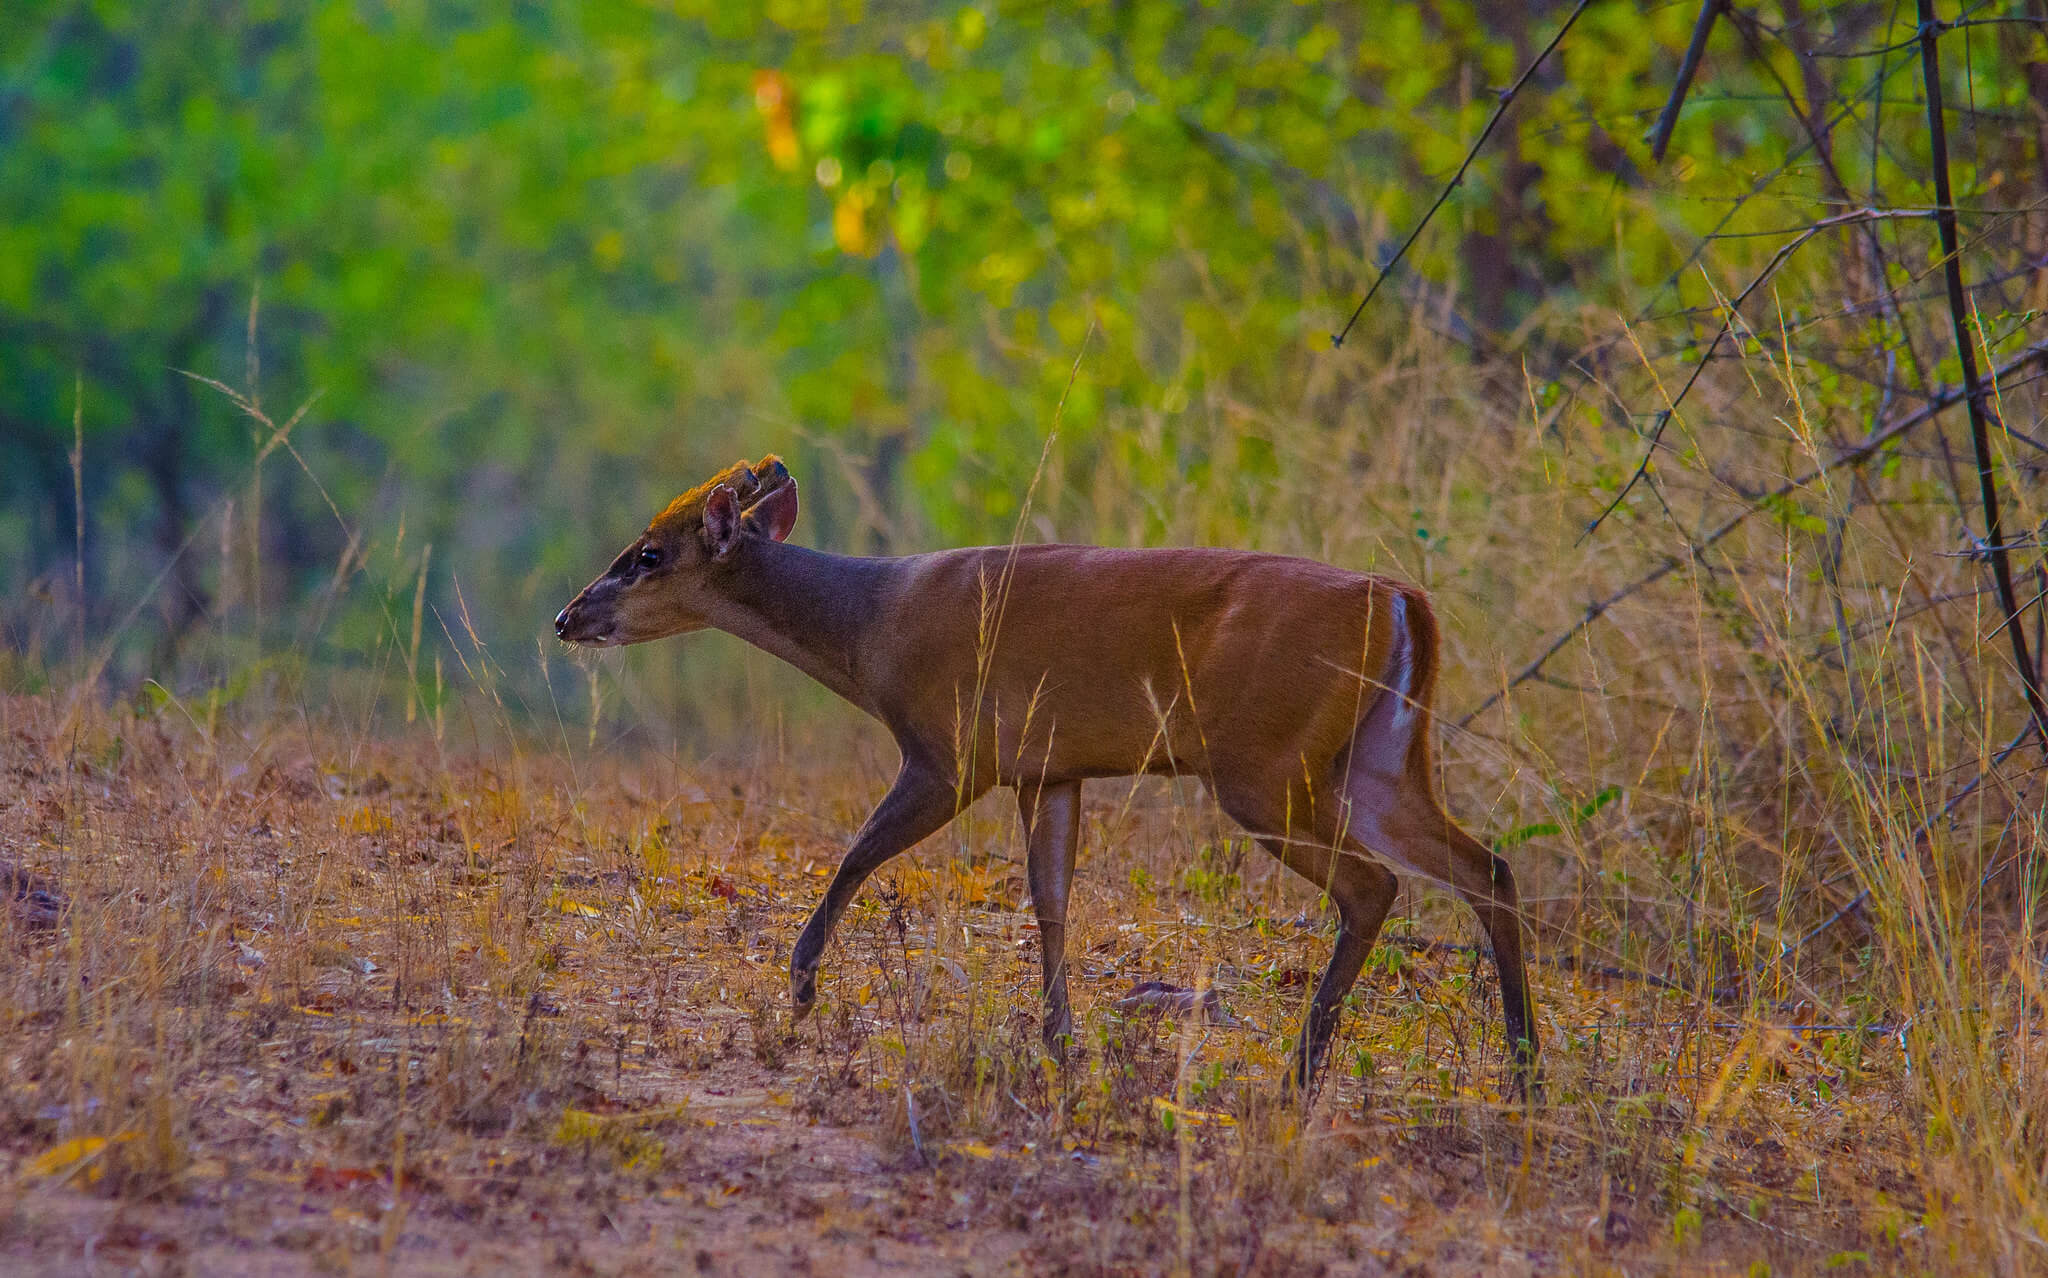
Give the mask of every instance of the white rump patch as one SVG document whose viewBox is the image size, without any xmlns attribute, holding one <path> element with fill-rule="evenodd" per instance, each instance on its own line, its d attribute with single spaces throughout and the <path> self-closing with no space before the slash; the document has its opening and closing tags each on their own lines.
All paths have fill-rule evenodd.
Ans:
<svg viewBox="0 0 2048 1278">
<path fill-rule="evenodd" d="M 1408 618 L 1408 604 L 1398 592 L 1392 596 L 1391 607 L 1394 633 L 1384 677 L 1378 684 L 1378 690 L 1364 716 L 1354 729 L 1349 754 L 1353 785 L 1367 778 L 1395 777 L 1404 769 L 1419 715 L 1413 686 L 1416 670 L 1415 640 Z"/>
<path fill-rule="evenodd" d="M 1396 698 L 1392 711 L 1392 727 L 1396 733 L 1402 734 L 1405 747 L 1405 733 L 1414 720 L 1416 711 L 1412 682 L 1414 670 L 1414 639 L 1408 622 L 1405 596 L 1397 592 L 1393 596 L 1392 608 L 1395 625 L 1395 636 L 1387 683 L 1389 693 Z"/>
</svg>

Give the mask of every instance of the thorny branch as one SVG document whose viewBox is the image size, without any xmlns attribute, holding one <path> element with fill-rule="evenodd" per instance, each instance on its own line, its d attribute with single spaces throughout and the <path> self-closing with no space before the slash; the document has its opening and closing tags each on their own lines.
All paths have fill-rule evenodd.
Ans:
<svg viewBox="0 0 2048 1278">
<path fill-rule="evenodd" d="M 1548 660 L 1611 608 L 1698 558 L 1771 502 L 1804 487 L 1833 467 L 1860 465 L 1873 457 L 1887 444 L 1963 400 L 1966 392 L 1959 388 L 1951 388 L 1932 397 L 1926 406 L 1875 432 L 1827 464 L 1808 471 L 1760 495 L 1717 528 L 1689 546 L 1686 554 L 1667 556 L 1656 568 L 1589 606 L 1582 618 L 1563 632 L 1530 663 L 1456 722 L 1462 729 L 1505 697 L 1507 692 L 1536 677 Z M 2035 345 L 1993 371 L 1998 382 L 2048 355 L 2048 345 Z"/>
<path fill-rule="evenodd" d="M 1617 494 L 1587 526 L 1577 541 L 1581 543 L 1590 538 L 1644 476 L 1654 456 L 1665 428 L 1715 355 L 1723 339 L 1729 335 L 1744 303 L 1797 249 L 1824 232 L 1848 225 L 1901 218 L 1923 218 L 1929 215 L 1921 210 L 1900 209 L 1890 210 L 1862 209 L 1824 219 L 1806 228 L 1793 240 L 1778 250 L 1758 275 L 1725 307 L 1723 321 L 1709 345 L 1678 392 L 1657 416 L 1642 460 Z"/>
<path fill-rule="evenodd" d="M 1332 349 L 1341 349 L 1349 333 L 1366 307 L 1398 265 L 1451 194 L 1463 184 L 1466 174 L 1498 124 L 1503 119 L 1516 97 L 1536 71 L 1559 46 L 1570 29 L 1592 1 L 1579 0 L 1553 37 L 1522 72 L 1513 85 L 1499 95 L 1499 105 L 1450 180 L 1415 227 L 1384 266 L 1341 330 L 1331 336 Z"/>
<path fill-rule="evenodd" d="M 1932 0 L 1917 0 L 1922 67 L 1936 198 L 1936 221 L 1941 245 L 1949 311 L 1968 409 L 1988 551 L 2023 692 L 2044 754 L 2048 754 L 2048 705 L 2044 700 L 2023 627 L 2012 624 L 2019 613 L 2003 531 L 1989 433 L 1995 418 L 1977 368 L 1975 344 L 1969 333 L 1968 306 L 1962 281 L 1955 211 L 1951 192 L 1937 41 L 1943 27 L 1934 16 Z"/>
<path fill-rule="evenodd" d="M 1991 772 L 2024 743 L 2033 730 L 2031 723 L 1992 757 L 1988 766 L 1950 798 L 1943 807 L 1920 824 L 1906 843 L 1916 849 L 1937 825 L 1980 788 Z M 1827 918 L 1796 940 L 1785 943 L 1780 952 L 1781 959 L 1794 955 L 1848 917 L 1862 910 L 1870 899 L 1871 888 L 1865 887 Z"/>
<path fill-rule="evenodd" d="M 1679 68 L 1672 92 L 1655 124 L 1650 140 L 1652 158 L 1660 162 L 1664 157 L 1682 105 L 1696 74 L 1714 24 L 1726 7 L 1726 0 L 1703 0 L 1690 41 Z"/>
</svg>

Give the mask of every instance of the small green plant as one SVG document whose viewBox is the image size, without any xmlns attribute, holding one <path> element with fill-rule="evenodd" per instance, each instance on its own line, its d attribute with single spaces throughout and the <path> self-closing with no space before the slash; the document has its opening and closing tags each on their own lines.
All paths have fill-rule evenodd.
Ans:
<svg viewBox="0 0 2048 1278">
<path fill-rule="evenodd" d="M 1207 906 L 1218 907 L 1233 903 L 1241 896 L 1243 883 L 1240 872 L 1245 853 L 1243 843 L 1238 840 L 1224 840 L 1219 843 L 1204 844 L 1198 851 L 1193 862 L 1182 871 L 1182 885 L 1185 890 Z"/>
</svg>

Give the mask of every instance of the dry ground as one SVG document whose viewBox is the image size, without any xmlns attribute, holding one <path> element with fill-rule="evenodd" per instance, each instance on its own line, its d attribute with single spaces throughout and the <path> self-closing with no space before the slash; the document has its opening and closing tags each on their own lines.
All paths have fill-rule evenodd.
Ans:
<svg viewBox="0 0 2048 1278">
<path fill-rule="evenodd" d="M 1851 1025 L 1811 1028 L 1813 1008 L 1748 1005 L 1583 969 L 1556 935 L 1537 937 L 1547 1097 L 1531 1111 L 1501 1100 L 1504 1063 L 1491 970 L 1461 943 L 1475 931 L 1452 902 L 1409 886 L 1346 1020 L 1326 1088 L 1307 1119 L 1276 1103 L 1286 1048 L 1331 930 L 1313 895 L 1238 840 L 1192 786 L 1095 784 L 1075 903 L 1075 992 L 1083 1049 L 1062 1068 L 1037 1050 L 1035 932 L 1024 895 L 1016 824 L 1003 794 L 875 878 L 829 951 L 817 1016 L 792 1028 L 783 984 L 788 948 L 844 842 L 886 778 L 885 751 L 703 765 L 507 747 L 457 757 L 427 728 L 390 745 L 287 718 L 251 726 L 184 714 L 76 711 L 53 697 L 6 701 L 0 755 L 0 859 L 28 873 L 0 929 L 0 1269 L 82 1273 L 811 1272 L 1575 1273 L 1880 1271 L 1965 1267 L 1975 1226 L 1963 1204 L 1927 1200 L 1897 1037 Z M 1215 1021 L 1115 1006 L 1143 980 L 1215 986 L 1225 1012 Z M 35 885 L 64 894 L 54 921 L 36 909 Z"/>
</svg>

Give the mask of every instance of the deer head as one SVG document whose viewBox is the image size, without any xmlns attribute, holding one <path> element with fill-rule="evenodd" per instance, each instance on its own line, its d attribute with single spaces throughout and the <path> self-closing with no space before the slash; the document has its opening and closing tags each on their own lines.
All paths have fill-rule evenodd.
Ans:
<svg viewBox="0 0 2048 1278">
<path fill-rule="evenodd" d="M 555 618 L 555 632 L 563 641 L 588 646 L 623 646 L 706 628 L 722 581 L 735 567 L 750 541 L 784 541 L 795 524 L 798 510 L 797 483 L 779 457 L 770 454 L 754 465 L 740 461 L 671 502 L 598 578 L 585 587 Z"/>
</svg>

